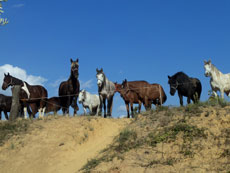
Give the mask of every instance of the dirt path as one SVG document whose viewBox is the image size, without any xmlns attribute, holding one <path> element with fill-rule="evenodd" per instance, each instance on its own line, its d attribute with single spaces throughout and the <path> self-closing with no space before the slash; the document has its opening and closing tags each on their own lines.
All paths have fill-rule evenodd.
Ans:
<svg viewBox="0 0 230 173">
<path fill-rule="evenodd" d="M 52 118 L 47 120 L 42 120 L 34 122 L 32 125 L 33 130 L 28 134 L 12 138 L 2 147 L 0 147 L 0 172 L 9 173 L 21 173 L 19 172 L 28 173 L 59 173 L 71 173 L 76 172 L 90 159 L 94 157 L 109 144 L 110 144 L 115 136 L 119 134 L 120 130 L 126 126 L 130 121 L 127 119 L 111 119 L 97 118 L 77 117 L 71 118 L 61 117 L 56 119 Z"/>
</svg>

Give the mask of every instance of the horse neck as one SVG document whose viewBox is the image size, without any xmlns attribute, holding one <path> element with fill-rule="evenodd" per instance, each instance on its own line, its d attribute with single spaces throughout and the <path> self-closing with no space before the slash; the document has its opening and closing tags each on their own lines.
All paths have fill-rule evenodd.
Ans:
<svg viewBox="0 0 230 173">
<path fill-rule="evenodd" d="M 23 81 L 14 77 L 11 78 L 12 85 L 23 85 Z"/>
<path fill-rule="evenodd" d="M 212 80 L 219 80 L 220 76 L 224 74 L 220 71 L 212 64 L 211 70 L 212 68 L 211 75 Z"/>
</svg>

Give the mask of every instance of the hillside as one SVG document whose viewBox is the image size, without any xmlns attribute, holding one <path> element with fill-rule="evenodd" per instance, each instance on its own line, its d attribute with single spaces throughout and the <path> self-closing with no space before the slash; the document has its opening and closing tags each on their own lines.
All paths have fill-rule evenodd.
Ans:
<svg viewBox="0 0 230 173">
<path fill-rule="evenodd" d="M 21 172 L 25 173 L 34 172 L 41 172 L 45 173 L 60 172 L 70 173 L 77 172 L 109 172 L 113 173 L 124 172 L 140 173 L 149 172 L 230 172 L 230 108 L 227 104 L 215 105 L 210 105 L 206 103 L 177 108 L 163 107 L 140 114 L 134 119 L 106 119 L 98 117 L 75 117 L 69 118 L 58 116 L 54 117 L 50 116 L 42 120 L 20 120 L 12 125 L 6 122 L 0 122 L 0 128 L 1 132 L 0 139 L 0 164 L 1 172 Z M 8 135 L 3 135 L 6 131 Z"/>
<path fill-rule="evenodd" d="M 140 115 L 127 127 L 121 132 L 119 136 L 115 138 L 113 143 L 99 154 L 97 157 L 89 161 L 82 171 L 85 172 L 108 172 L 115 173 L 122 172 L 141 173 L 164 172 L 192 172 L 230 172 L 230 107 L 226 104 L 222 104 L 218 106 L 213 105 L 211 106 L 205 103 L 198 105 L 190 105 L 186 107 L 173 108 L 163 107 L 155 111 L 146 112 Z"/>
<path fill-rule="evenodd" d="M 10 139 L 7 135 L 4 137 L 9 139 L 3 143 L 0 142 L 0 172 L 11 173 L 54 173 L 70 173 L 77 172 L 83 165 L 87 163 L 87 160 L 94 157 L 103 149 L 112 142 L 113 138 L 119 134 L 120 130 L 126 126 L 131 120 L 108 119 L 89 117 L 74 117 L 70 118 L 58 116 L 59 117 L 54 117 L 50 116 L 45 118 L 45 120 L 20 120 L 13 124 L 9 124 L 6 122 L 2 122 L 0 128 L 2 132 L 15 133 Z M 4 136 L 0 135 L 2 140 Z"/>
</svg>

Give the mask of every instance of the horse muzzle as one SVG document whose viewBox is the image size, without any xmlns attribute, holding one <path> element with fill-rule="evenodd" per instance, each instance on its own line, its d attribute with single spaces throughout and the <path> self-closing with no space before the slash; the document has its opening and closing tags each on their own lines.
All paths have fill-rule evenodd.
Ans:
<svg viewBox="0 0 230 173">
<path fill-rule="evenodd" d="M 6 90 L 8 87 L 9 86 L 4 84 L 6 83 L 3 83 L 2 88 L 2 90 Z"/>
<path fill-rule="evenodd" d="M 207 77 L 211 76 L 210 75 L 210 73 L 205 73 L 204 75 Z"/>
</svg>

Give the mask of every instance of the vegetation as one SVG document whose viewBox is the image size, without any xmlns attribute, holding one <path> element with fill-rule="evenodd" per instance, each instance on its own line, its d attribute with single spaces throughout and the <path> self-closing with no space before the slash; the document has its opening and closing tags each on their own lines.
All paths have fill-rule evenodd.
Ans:
<svg viewBox="0 0 230 173">
<path fill-rule="evenodd" d="M 7 18 L 1 18 L 1 16 L 4 12 L 2 6 L 2 2 L 6 2 L 8 0 L 0 0 L 0 24 L 1 26 L 5 25 L 9 22 Z"/>
<path fill-rule="evenodd" d="M 2 122 L 0 124 L 0 146 L 2 146 L 6 140 L 7 140 L 14 135 L 16 135 L 20 133 L 26 132 L 28 130 L 30 122 L 29 121 L 31 120 L 17 120 L 19 121 L 11 122 L 10 121 Z"/>
</svg>

